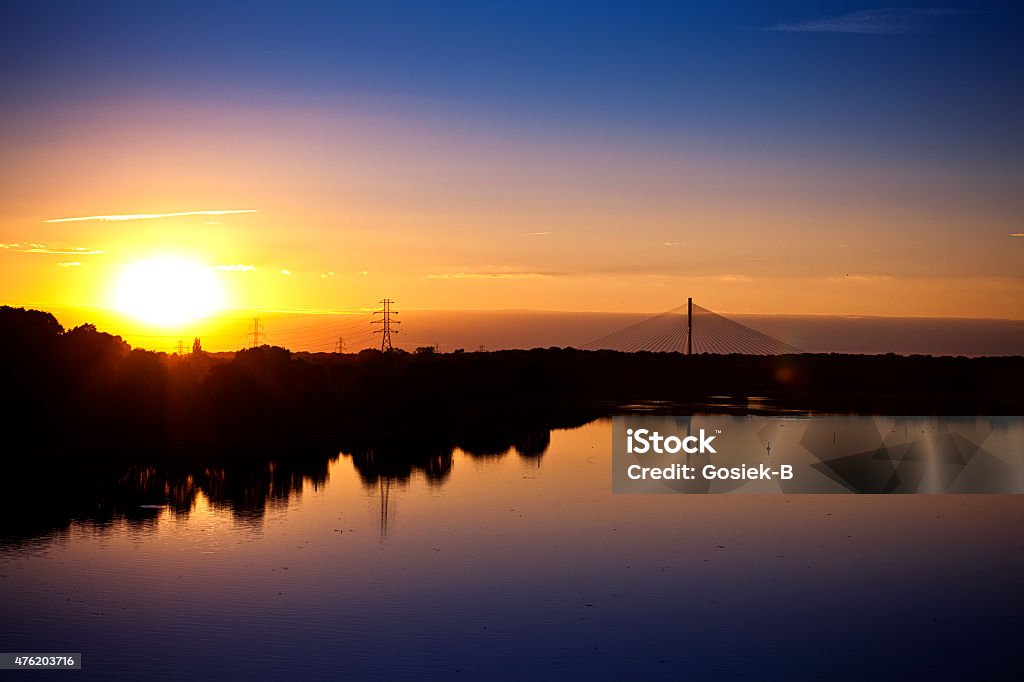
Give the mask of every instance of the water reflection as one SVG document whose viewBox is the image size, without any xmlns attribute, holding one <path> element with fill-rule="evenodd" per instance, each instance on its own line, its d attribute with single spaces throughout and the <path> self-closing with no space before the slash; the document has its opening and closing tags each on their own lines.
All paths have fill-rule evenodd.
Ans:
<svg viewBox="0 0 1024 682">
<path fill-rule="evenodd" d="M 491 464 L 509 456 L 538 466 L 550 446 L 552 429 L 576 427 L 592 420 L 568 419 L 556 423 L 528 424 L 520 428 L 508 424 L 470 425 L 461 429 L 400 428 L 388 433 L 355 435 L 342 442 L 308 442 L 288 448 L 246 447 L 223 451 L 193 451 L 135 461 L 103 462 L 60 454 L 23 461 L 0 482 L 0 544 L 15 544 L 60 534 L 76 523 L 87 524 L 101 532 L 119 521 L 139 530 L 149 527 L 163 514 L 185 519 L 200 505 L 226 515 L 236 524 L 258 530 L 268 512 L 285 509 L 307 490 L 317 491 L 327 484 L 331 465 L 340 457 L 349 459 L 365 493 L 379 497 L 380 536 L 386 537 L 393 514 L 392 489 L 405 487 L 415 475 L 431 487 L 443 487 L 451 478 L 457 451 L 474 461 Z M 986 428 L 999 430 L 996 441 L 1020 442 L 1020 419 L 988 418 Z M 690 434 L 692 416 L 673 417 L 674 429 Z M 963 429 L 977 428 L 974 419 L 943 418 Z M 762 444 L 767 455 L 776 438 L 762 429 Z M 869 447 L 863 456 L 877 459 L 877 453 Z M 848 474 L 847 487 L 858 489 Z M 743 418 L 722 416 L 726 420 Z"/>
<path fill-rule="evenodd" d="M 143 670 L 150 681 L 201 678 L 259 679 L 357 679 L 479 679 L 763 677 L 766 669 L 791 679 L 997 679 L 1016 662 L 1024 557 L 1018 532 L 1024 521 L 1024 497 L 1007 495 L 613 495 L 610 487 L 612 421 L 600 420 L 574 430 L 535 425 L 487 441 L 476 434 L 435 430 L 428 448 L 388 435 L 341 444 L 307 443 L 292 450 L 258 451 L 251 447 L 187 465 L 158 459 L 132 465 L 108 463 L 79 482 L 52 462 L 39 464 L 31 478 L 3 475 L 6 528 L 15 528 L 21 544 L 0 545 L 0 597 L 5 605 L 4 647 L 10 651 L 50 647 L 85 652 L 82 680 L 118 680 Z M 1021 442 L 1020 420 L 994 434 Z M 18 486 L 32 491 L 12 498 Z"/>
<path fill-rule="evenodd" d="M 122 521 L 135 528 L 146 528 L 166 511 L 177 517 L 187 516 L 195 509 L 200 497 L 214 510 L 228 512 L 237 524 L 257 526 L 268 509 L 285 506 L 309 484 L 315 488 L 325 485 L 330 457 L 314 459 L 223 463 L 148 464 L 104 465 L 86 472 L 76 465 L 67 464 L 45 474 L 52 494 L 40 495 L 39 486 L 5 485 L 0 524 L 0 543 L 18 543 L 64 530 L 73 523 L 88 524 L 100 530 Z M 38 471 L 34 476 L 38 480 L 45 475 Z"/>
<path fill-rule="evenodd" d="M 442 486 L 451 476 L 455 452 L 460 450 L 476 460 L 496 460 L 513 454 L 526 461 L 540 461 L 550 444 L 550 429 L 581 425 L 588 420 L 569 420 L 555 424 L 517 429 L 511 426 L 474 427 L 458 433 L 444 432 L 391 433 L 354 437 L 342 443 L 307 443 L 300 447 L 222 452 L 195 451 L 134 462 L 91 462 L 55 453 L 20 466 L 17 474 L 5 477 L 0 508 L 0 543 L 9 544 L 24 542 L 65 532 L 72 523 L 87 524 L 101 531 L 120 521 L 140 530 L 152 525 L 165 511 L 176 517 L 186 517 L 197 508 L 200 500 L 214 510 L 228 513 L 235 523 L 258 528 L 268 511 L 283 509 L 308 488 L 317 491 L 328 482 L 330 464 L 340 457 L 349 457 L 365 490 L 380 495 L 380 535 L 387 535 L 391 486 L 405 484 L 416 474 L 432 485 Z M 40 495 L 38 485 L 24 485 L 25 480 L 46 481 L 53 495 Z"/>
</svg>

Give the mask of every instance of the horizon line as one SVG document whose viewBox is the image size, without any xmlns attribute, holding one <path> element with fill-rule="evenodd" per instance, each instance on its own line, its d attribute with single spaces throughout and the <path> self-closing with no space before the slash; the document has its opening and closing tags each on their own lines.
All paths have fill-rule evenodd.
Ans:
<svg viewBox="0 0 1024 682">
<path fill-rule="evenodd" d="M 899 315 L 887 315 L 852 313 L 779 313 L 737 312 L 725 310 L 712 310 L 717 314 L 733 316 L 762 317 L 816 317 L 858 319 L 919 319 L 1024 322 L 1024 318 L 979 316 L 975 317 L 907 314 Z M 675 309 L 617 311 L 601 310 L 573 310 L 530 308 L 404 308 L 402 312 L 431 313 L 520 313 L 586 315 L 658 315 Z M 374 307 L 356 307 L 341 309 L 292 308 L 265 308 L 254 306 L 227 306 L 223 310 L 248 311 L 269 314 L 323 316 L 361 315 L 373 312 Z M 86 303 L 18 303 L 2 302 L 0 306 L 34 309 L 49 312 L 46 308 L 78 308 L 111 310 L 115 307 L 110 304 Z M 222 321 L 226 318 L 211 315 L 196 321 L 200 323 Z"/>
</svg>

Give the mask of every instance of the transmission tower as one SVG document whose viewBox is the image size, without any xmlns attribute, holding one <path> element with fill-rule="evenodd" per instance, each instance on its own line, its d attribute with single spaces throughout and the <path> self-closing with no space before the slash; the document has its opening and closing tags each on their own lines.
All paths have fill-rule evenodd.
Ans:
<svg viewBox="0 0 1024 682">
<path fill-rule="evenodd" d="M 335 353 L 345 353 L 345 344 L 343 336 L 339 336 L 335 348 Z"/>
<path fill-rule="evenodd" d="M 263 326 L 259 318 L 255 317 L 251 323 L 248 335 L 252 335 L 252 348 L 258 348 L 260 345 L 260 335 L 265 334 Z"/>
<path fill-rule="evenodd" d="M 185 349 L 186 345 L 184 340 L 179 339 L 177 343 L 177 355 L 181 356 L 185 354 Z"/>
<path fill-rule="evenodd" d="M 371 324 L 381 324 L 383 328 L 374 330 L 374 333 L 382 333 L 382 339 L 381 350 L 388 352 L 393 350 L 391 337 L 392 333 L 399 334 L 398 330 L 393 330 L 391 325 L 399 325 L 399 321 L 391 319 L 393 315 L 398 315 L 397 311 L 391 310 L 391 304 L 395 302 L 387 298 L 380 301 L 382 309 L 374 312 L 374 315 L 382 315 L 381 319 L 372 321 Z"/>
</svg>

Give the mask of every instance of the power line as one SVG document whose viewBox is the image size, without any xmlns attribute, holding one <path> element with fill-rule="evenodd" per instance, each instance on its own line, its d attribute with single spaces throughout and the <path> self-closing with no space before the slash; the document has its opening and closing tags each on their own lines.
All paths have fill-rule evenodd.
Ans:
<svg viewBox="0 0 1024 682">
<path fill-rule="evenodd" d="M 290 326 L 278 327 L 275 324 L 275 328 L 282 332 L 308 332 L 313 333 L 320 330 L 326 330 L 342 328 L 349 328 L 364 327 L 367 321 L 372 318 L 372 314 L 367 313 L 356 317 L 346 315 L 347 320 L 341 320 L 321 322 L 311 325 Z"/>
</svg>

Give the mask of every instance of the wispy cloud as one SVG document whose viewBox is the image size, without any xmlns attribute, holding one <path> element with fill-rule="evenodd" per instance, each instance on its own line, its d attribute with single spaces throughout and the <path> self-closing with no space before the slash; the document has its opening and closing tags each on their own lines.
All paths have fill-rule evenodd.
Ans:
<svg viewBox="0 0 1024 682">
<path fill-rule="evenodd" d="M 237 210 L 209 210 L 162 213 L 118 214 L 60 218 L 45 220 L 44 223 L 58 223 L 88 221 L 104 221 L 113 222 L 156 219 L 190 216 L 215 216 L 233 214 L 256 213 L 259 209 L 239 209 Z"/>
<path fill-rule="evenodd" d="M 893 35 L 926 33 L 931 30 L 933 18 L 967 13 L 961 10 L 938 8 L 886 8 L 882 9 L 860 11 L 846 14 L 790 23 L 777 23 L 767 28 L 768 31 L 789 32 L 824 32 L 881 35 Z"/>
<path fill-rule="evenodd" d="M 104 251 L 82 247 L 51 247 L 43 244 L 35 243 L 0 243 L 0 249 L 21 253 L 46 254 L 69 255 L 94 255 L 106 253 Z"/>
<path fill-rule="evenodd" d="M 230 264 L 228 265 L 218 265 L 213 268 L 216 270 L 238 272 L 250 272 L 256 270 L 256 266 L 243 264 Z"/>
<path fill-rule="evenodd" d="M 465 272 L 427 274 L 427 279 L 450 280 L 483 279 L 528 279 L 549 278 L 559 276 L 565 273 L 549 272 L 505 271 L 499 272 Z"/>
<path fill-rule="evenodd" d="M 673 241 L 662 242 L 662 245 L 668 247 L 678 247 L 685 246 L 685 242 Z"/>
<path fill-rule="evenodd" d="M 1010 236 L 1013 237 L 1019 237 L 1024 238 L 1024 233 L 1011 233 Z"/>
<path fill-rule="evenodd" d="M 58 262 L 57 265 L 58 267 L 67 268 L 80 267 L 82 262 L 76 261 L 69 261 L 67 262 Z"/>
<path fill-rule="evenodd" d="M 553 233 L 550 231 L 540 231 L 538 232 L 531 232 L 521 233 L 520 236 L 548 236 Z"/>
<path fill-rule="evenodd" d="M 831 282 L 846 282 L 869 283 L 885 282 L 892 281 L 894 277 L 887 275 L 846 274 L 846 275 L 826 278 Z"/>
<path fill-rule="evenodd" d="M 284 276 L 290 276 L 294 273 L 290 270 L 288 269 L 281 269 L 278 273 Z"/>
<path fill-rule="evenodd" d="M 320 274 L 321 279 L 325 279 L 333 277 L 337 274 L 336 273 L 332 271 L 324 273 Z"/>
</svg>

